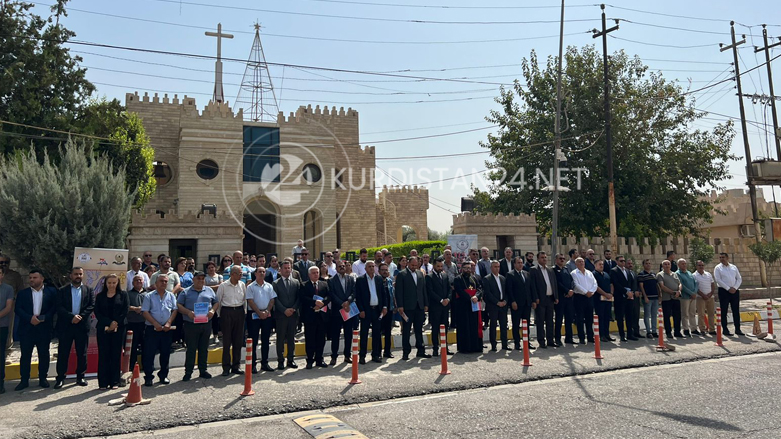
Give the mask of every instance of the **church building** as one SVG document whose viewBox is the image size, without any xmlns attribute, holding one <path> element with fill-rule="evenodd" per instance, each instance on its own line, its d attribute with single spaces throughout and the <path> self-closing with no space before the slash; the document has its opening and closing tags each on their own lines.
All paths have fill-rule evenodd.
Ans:
<svg viewBox="0 0 781 439">
<path fill-rule="evenodd" d="M 143 251 L 195 257 L 199 265 L 239 249 L 254 254 L 275 254 L 288 257 L 299 239 L 303 239 L 313 259 L 320 259 L 321 253 L 339 248 L 342 252 L 401 241 L 401 226 L 413 227 L 418 239 L 427 239 L 428 190 L 416 187 L 384 187 L 377 195 L 375 181 L 375 147 L 360 144 L 358 112 L 350 108 L 301 106 L 286 116 L 278 110 L 257 28 L 255 41 L 237 103 L 231 108 L 223 95 L 220 44 L 216 63 L 214 97 L 200 110 L 195 99 L 132 93 L 126 95 L 127 110 L 140 115 L 155 152 L 156 192 L 142 211 L 133 213 L 128 240 L 130 255 L 140 255 Z M 232 37 L 219 31 L 207 34 L 218 39 Z"/>
</svg>

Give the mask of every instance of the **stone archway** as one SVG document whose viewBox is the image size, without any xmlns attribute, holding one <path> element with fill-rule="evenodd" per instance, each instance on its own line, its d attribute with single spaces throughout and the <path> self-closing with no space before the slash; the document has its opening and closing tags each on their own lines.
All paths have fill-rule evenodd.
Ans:
<svg viewBox="0 0 781 439">
<path fill-rule="evenodd" d="M 304 245 L 310 252 L 310 259 L 315 260 L 320 260 L 320 254 L 323 250 L 323 215 L 317 210 L 313 209 L 305 213 L 303 217 Z"/>
<path fill-rule="evenodd" d="M 246 203 L 243 219 L 244 233 L 243 246 L 243 250 L 251 254 L 266 254 L 279 252 L 280 230 L 281 224 L 279 220 L 279 209 L 277 205 L 266 198 L 261 197 L 252 200 Z"/>
<path fill-rule="evenodd" d="M 400 243 L 404 242 L 409 241 L 419 240 L 418 236 L 418 231 L 415 227 L 404 224 L 400 226 L 397 230 L 396 235 L 396 243 Z M 410 231 L 415 236 L 410 236 Z M 406 234 L 408 239 L 404 239 Z"/>
</svg>

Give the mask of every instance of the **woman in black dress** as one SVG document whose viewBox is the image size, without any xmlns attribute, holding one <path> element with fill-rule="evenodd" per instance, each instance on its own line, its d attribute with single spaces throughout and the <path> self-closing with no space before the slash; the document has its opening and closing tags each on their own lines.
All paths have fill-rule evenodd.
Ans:
<svg viewBox="0 0 781 439">
<path fill-rule="evenodd" d="M 100 389 L 115 389 L 119 386 L 121 365 L 121 353 L 124 341 L 125 319 L 127 315 L 129 303 L 127 293 L 119 288 L 119 277 L 115 274 L 111 274 L 105 277 L 103 290 L 96 295 L 94 313 L 97 319 L 98 363 L 98 383 Z"/>
</svg>

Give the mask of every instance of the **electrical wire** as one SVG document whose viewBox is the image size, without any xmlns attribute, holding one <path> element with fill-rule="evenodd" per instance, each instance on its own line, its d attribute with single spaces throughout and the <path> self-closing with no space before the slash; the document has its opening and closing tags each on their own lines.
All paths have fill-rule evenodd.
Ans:
<svg viewBox="0 0 781 439">
<path fill-rule="evenodd" d="M 399 19 L 383 17 L 366 17 L 300 12 L 271 10 L 236 6 L 222 5 L 216 5 L 178 0 L 147 0 L 162 3 L 168 3 L 217 9 L 259 12 L 269 14 L 275 14 L 327 18 L 351 20 L 364 21 L 387 22 L 419 24 L 456 25 L 508 25 L 531 24 L 546 24 L 559 23 L 561 20 L 537 20 L 515 21 L 443 21 L 416 19 Z M 596 19 L 574 19 L 566 20 L 566 22 L 587 22 L 600 21 Z"/>
</svg>

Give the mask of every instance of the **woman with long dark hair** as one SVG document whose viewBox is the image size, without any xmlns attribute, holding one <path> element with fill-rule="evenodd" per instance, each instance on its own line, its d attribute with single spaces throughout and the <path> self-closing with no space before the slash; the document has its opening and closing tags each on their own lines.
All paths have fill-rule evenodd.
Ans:
<svg viewBox="0 0 781 439">
<path fill-rule="evenodd" d="M 98 383 L 100 389 L 115 389 L 119 385 L 121 353 L 125 337 L 125 321 L 128 311 L 128 294 L 119 287 L 119 277 L 115 274 L 110 274 L 105 277 L 103 288 L 96 296 L 94 313 L 97 319 L 98 363 Z"/>
</svg>

